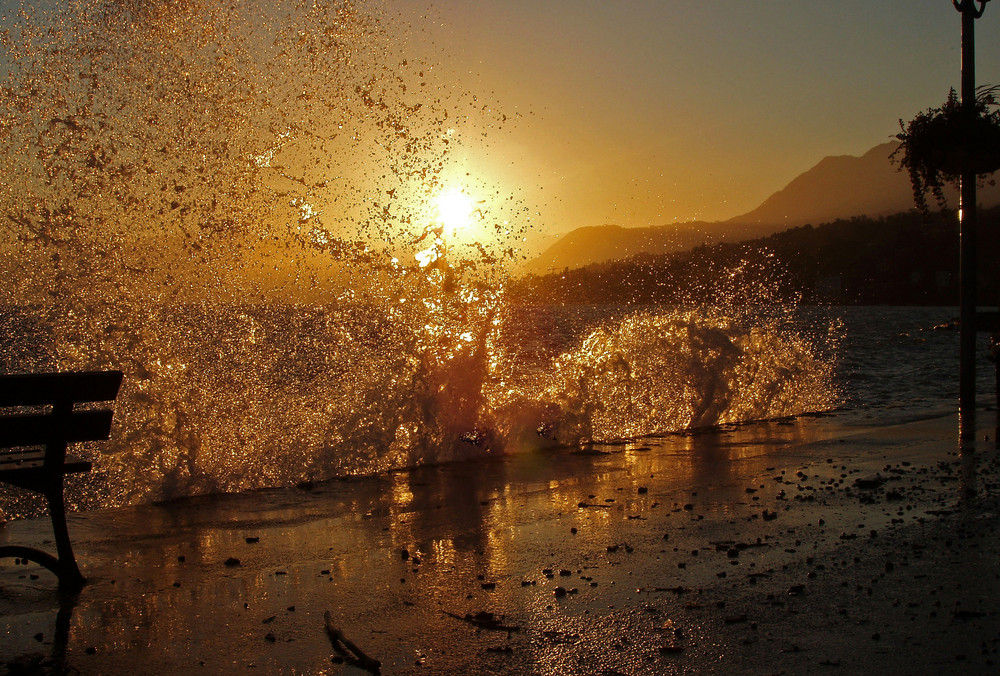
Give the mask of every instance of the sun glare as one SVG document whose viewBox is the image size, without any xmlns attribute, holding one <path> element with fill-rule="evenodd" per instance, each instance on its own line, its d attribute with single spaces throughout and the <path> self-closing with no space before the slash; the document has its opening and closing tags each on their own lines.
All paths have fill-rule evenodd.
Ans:
<svg viewBox="0 0 1000 676">
<path fill-rule="evenodd" d="M 439 221 L 444 226 L 445 234 L 452 235 L 470 229 L 473 224 L 474 203 L 470 196 L 455 187 L 440 194 L 436 199 Z"/>
</svg>

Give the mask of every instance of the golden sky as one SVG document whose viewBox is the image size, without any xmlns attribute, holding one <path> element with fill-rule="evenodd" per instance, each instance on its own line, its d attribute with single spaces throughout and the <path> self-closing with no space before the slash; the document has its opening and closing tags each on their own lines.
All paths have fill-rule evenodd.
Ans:
<svg viewBox="0 0 1000 676">
<path fill-rule="evenodd" d="M 460 142 L 449 145 L 448 164 L 440 174 L 442 190 L 462 190 L 482 214 L 480 226 L 522 232 L 556 233 L 604 223 L 641 227 L 690 220 L 722 220 L 748 212 L 827 155 L 860 155 L 897 134 L 900 121 L 941 102 L 960 79 L 960 15 L 949 0 L 527 0 L 356 0 L 362 11 L 380 17 L 396 39 L 381 68 L 387 72 L 427 69 L 408 90 L 409 104 L 434 103 L 435 114 L 449 115 L 443 127 Z M 1000 84 L 1000 3 L 992 3 L 977 23 L 979 83 Z M 362 206 L 389 201 L 395 212 L 433 208 L 425 198 L 405 197 L 408 186 L 378 180 Z M 275 98 L 298 80 L 284 70 L 276 80 L 258 83 L 265 97 Z M 318 77 L 312 84 L 317 97 L 351 97 L 337 82 Z M 246 4 L 283 26 L 274 3 Z M 339 173 L 368 166 L 346 155 L 330 171 Z M 70 0 L 47 0 L 30 5 L 72 7 Z M 0 11 L 12 12 L 19 0 L 0 0 Z M 349 217 L 326 203 L 328 216 Z M 330 178 L 324 174 L 305 182 L 312 184 Z"/>
<path fill-rule="evenodd" d="M 387 5 L 388 11 L 412 26 L 404 50 L 435 62 L 439 78 L 477 95 L 477 100 L 519 120 L 491 137 L 488 149 L 481 151 L 466 138 L 467 170 L 516 193 L 533 209 L 535 223 L 553 232 L 606 223 L 640 226 L 698 219 L 720 220 L 746 213 L 826 155 L 859 155 L 899 132 L 898 120 L 940 103 L 960 81 L 960 15 L 949 0 L 714 0 L 631 0 L 612 2 L 597 0 L 400 0 Z M 1000 83 L 1000 7 L 989 6 L 977 25 L 978 83 Z"/>
</svg>

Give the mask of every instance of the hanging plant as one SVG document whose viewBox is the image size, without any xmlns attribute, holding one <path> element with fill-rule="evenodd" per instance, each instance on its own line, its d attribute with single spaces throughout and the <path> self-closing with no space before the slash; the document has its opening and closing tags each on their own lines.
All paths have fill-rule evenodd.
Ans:
<svg viewBox="0 0 1000 676">
<path fill-rule="evenodd" d="M 907 124 L 900 120 L 902 132 L 895 137 L 902 142 L 890 157 L 909 173 L 914 193 L 915 204 L 921 211 L 928 212 L 927 195 L 932 194 L 942 208 L 946 207 L 943 189 L 945 182 L 957 182 L 964 173 L 971 173 L 982 179 L 1000 169 L 1000 109 L 996 109 L 999 87 L 978 87 L 975 102 L 971 109 L 965 108 L 952 88 L 944 105 L 919 114 Z"/>
</svg>

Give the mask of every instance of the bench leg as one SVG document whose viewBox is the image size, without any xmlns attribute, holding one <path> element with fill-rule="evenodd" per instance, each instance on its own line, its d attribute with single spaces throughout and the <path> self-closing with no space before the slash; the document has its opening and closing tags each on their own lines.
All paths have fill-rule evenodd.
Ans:
<svg viewBox="0 0 1000 676">
<path fill-rule="evenodd" d="M 62 478 L 60 474 L 57 482 L 46 493 L 55 538 L 60 569 L 57 573 L 60 581 L 60 587 L 73 588 L 81 588 L 86 582 L 76 562 L 68 532 L 63 494 Z"/>
<path fill-rule="evenodd" d="M 15 557 L 32 561 L 46 568 L 58 576 L 60 590 L 79 590 L 86 582 L 75 560 L 68 532 L 62 489 L 61 476 L 45 489 L 44 493 L 48 503 L 56 544 L 58 557 L 35 548 L 17 545 L 8 545 L 0 546 L 0 558 Z"/>
<path fill-rule="evenodd" d="M 62 579 L 61 574 L 62 566 L 59 560 L 55 557 L 48 553 L 38 549 L 19 545 L 5 545 L 0 547 L 0 558 L 10 558 L 8 557 L 20 558 L 32 561 L 46 568 L 54 573 Z"/>
</svg>

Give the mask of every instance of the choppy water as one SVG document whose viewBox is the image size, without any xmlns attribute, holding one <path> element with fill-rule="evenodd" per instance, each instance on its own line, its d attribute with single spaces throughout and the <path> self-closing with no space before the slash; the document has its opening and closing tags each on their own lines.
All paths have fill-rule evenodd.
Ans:
<svg viewBox="0 0 1000 676">
<path fill-rule="evenodd" d="M 938 412 L 956 410 L 958 395 L 958 307 L 840 307 L 805 310 L 807 317 L 826 320 L 833 316 L 843 322 L 844 332 L 837 359 L 836 379 L 843 396 L 843 408 L 856 413 L 855 418 L 866 416 L 877 419 L 880 423 Z M 977 337 L 977 395 L 980 405 L 995 405 L 995 367 L 988 357 L 988 334 L 980 333 Z"/>
<path fill-rule="evenodd" d="M 947 401 L 953 333 L 923 331 L 951 316 L 937 311 L 809 310 L 772 302 L 766 283 L 742 289 L 739 271 L 719 271 L 732 281 L 713 304 L 683 308 L 523 307 L 506 298 L 506 275 L 534 215 L 513 190 L 484 185 L 472 175 L 470 158 L 513 119 L 492 103 L 434 78 L 434 68 L 405 54 L 405 29 L 384 13 L 349 2 L 119 2 L 66 2 L 6 17 L 0 103 L 0 150 L 7 168 L 0 176 L 0 267 L 7 282 L 0 291 L 0 369 L 5 372 L 115 368 L 126 372 L 112 441 L 84 450 L 95 459 L 95 471 L 72 485 L 68 498 L 79 507 L 110 506 L 222 491 L 250 490 L 534 448 L 639 438 L 699 427 L 850 407 L 928 407 Z M 464 230 L 449 226 L 435 200 L 458 190 L 475 207 Z M 17 499 L 4 494 L 0 515 L 19 514 Z"/>
</svg>

